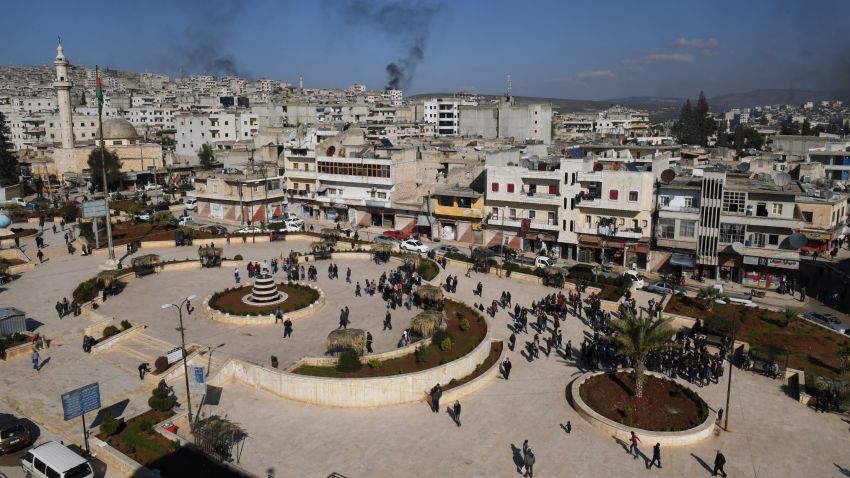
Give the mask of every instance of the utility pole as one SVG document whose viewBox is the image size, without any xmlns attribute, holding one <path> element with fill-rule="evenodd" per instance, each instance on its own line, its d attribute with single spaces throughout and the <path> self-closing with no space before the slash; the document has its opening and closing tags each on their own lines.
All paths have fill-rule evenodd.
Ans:
<svg viewBox="0 0 850 478">
<path fill-rule="evenodd" d="M 183 362 L 184 374 L 187 398 L 188 417 L 190 430 L 191 433 L 193 426 L 193 417 L 191 404 L 191 400 L 188 375 L 188 369 L 186 360 L 187 356 L 185 342 L 185 330 L 183 325 L 182 312 L 184 305 L 189 315 L 194 310 L 191 306 L 191 300 L 195 299 L 196 295 L 193 294 L 181 301 L 179 305 L 169 303 L 160 305 L 162 309 L 172 308 L 177 308 L 179 320 L 179 328 L 181 336 L 181 342 Z"/>
<path fill-rule="evenodd" d="M 108 259 L 106 265 L 106 269 L 113 269 L 117 268 L 112 238 L 111 217 L 108 192 L 105 159 L 105 140 L 103 132 L 102 113 L 102 107 L 98 107 L 98 111 L 100 142 L 101 167 L 104 198 L 106 209 L 106 227 L 108 246 Z"/>
</svg>

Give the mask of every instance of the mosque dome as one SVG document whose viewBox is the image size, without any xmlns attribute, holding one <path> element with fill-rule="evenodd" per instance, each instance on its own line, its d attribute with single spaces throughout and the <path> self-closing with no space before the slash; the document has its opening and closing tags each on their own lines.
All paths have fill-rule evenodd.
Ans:
<svg viewBox="0 0 850 478">
<path fill-rule="evenodd" d="M 135 128 L 129 121 L 118 118 L 111 118 L 103 121 L 103 134 L 106 140 L 137 139 L 139 136 Z M 96 133 L 96 139 L 101 140 L 100 130 L 98 129 Z"/>
</svg>

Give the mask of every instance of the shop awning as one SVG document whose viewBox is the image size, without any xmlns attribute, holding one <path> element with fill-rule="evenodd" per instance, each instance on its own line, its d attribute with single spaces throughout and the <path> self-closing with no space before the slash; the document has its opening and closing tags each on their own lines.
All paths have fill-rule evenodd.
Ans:
<svg viewBox="0 0 850 478">
<path fill-rule="evenodd" d="M 252 220 L 254 222 L 260 222 L 264 220 L 265 218 L 265 206 L 259 206 L 255 211 Z"/>
<path fill-rule="evenodd" d="M 640 243 L 632 247 L 630 247 L 630 250 L 637 253 L 641 253 L 648 254 L 649 252 L 649 245 L 645 243 Z"/>
<path fill-rule="evenodd" d="M 417 218 L 416 226 L 419 227 L 428 227 L 435 222 L 435 218 L 432 216 L 423 215 L 419 215 Z"/>
<path fill-rule="evenodd" d="M 800 260 L 799 252 L 795 250 L 767 249 L 745 247 L 742 255 L 747 256 L 767 258 L 798 261 Z"/>
<path fill-rule="evenodd" d="M 500 245 L 502 242 L 502 238 L 503 236 L 501 232 L 497 232 L 499 233 L 494 234 L 490 240 L 487 244 L 487 246 Z"/>
<path fill-rule="evenodd" d="M 589 235 L 579 235 L 578 238 L 581 245 L 596 247 L 601 247 L 602 243 L 602 239 L 597 236 Z"/>
<path fill-rule="evenodd" d="M 553 234 L 535 233 L 528 233 L 523 237 L 527 240 L 553 241 L 555 241 L 557 237 Z"/>
<path fill-rule="evenodd" d="M 695 261 L 694 257 L 689 255 L 675 253 L 671 255 L 670 262 L 672 265 L 690 268 L 695 268 Z"/>
</svg>

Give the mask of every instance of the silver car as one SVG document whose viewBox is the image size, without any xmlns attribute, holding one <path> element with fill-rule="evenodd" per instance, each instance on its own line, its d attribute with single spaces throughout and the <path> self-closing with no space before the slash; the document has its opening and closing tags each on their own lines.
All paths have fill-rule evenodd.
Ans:
<svg viewBox="0 0 850 478">
<path fill-rule="evenodd" d="M 375 237 L 373 241 L 380 244 L 387 244 L 393 246 L 397 246 L 400 242 L 400 241 L 390 236 L 386 235 L 380 235 Z"/>
<path fill-rule="evenodd" d="M 644 286 L 643 290 L 656 293 L 663 295 L 672 294 L 674 291 L 673 285 L 668 282 L 658 281 L 660 282 L 654 282 Z"/>
</svg>

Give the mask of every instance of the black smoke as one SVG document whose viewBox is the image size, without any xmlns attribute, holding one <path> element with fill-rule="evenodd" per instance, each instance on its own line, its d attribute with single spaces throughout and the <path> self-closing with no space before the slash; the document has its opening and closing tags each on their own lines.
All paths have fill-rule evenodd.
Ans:
<svg viewBox="0 0 850 478">
<path fill-rule="evenodd" d="M 408 89 L 414 78 L 416 68 L 423 61 L 433 19 L 443 8 L 442 4 L 431 2 L 393 0 L 377 2 L 365 0 L 351 0 L 344 3 L 343 12 L 346 21 L 356 27 L 366 26 L 383 33 L 398 43 L 404 50 L 404 56 L 390 63 L 384 68 L 388 76 L 387 88 Z M 339 9 L 339 4 L 334 2 L 326 2 L 327 8 Z"/>
<path fill-rule="evenodd" d="M 185 29 L 175 35 L 176 44 L 172 50 L 167 52 L 169 56 L 167 62 L 173 68 L 181 70 L 186 74 L 205 74 L 219 76 L 248 76 L 240 67 L 234 56 L 227 52 L 227 44 L 232 38 L 240 16 L 246 8 L 248 2 L 237 0 L 183 0 L 175 2 L 162 3 L 163 7 L 176 10 L 176 14 L 182 17 Z"/>
</svg>

